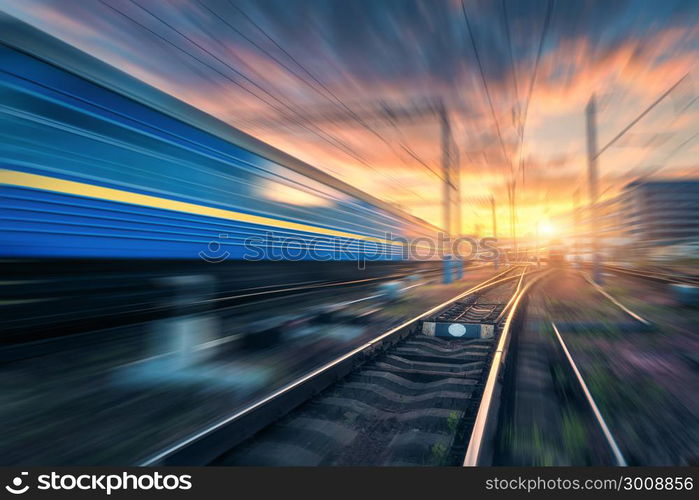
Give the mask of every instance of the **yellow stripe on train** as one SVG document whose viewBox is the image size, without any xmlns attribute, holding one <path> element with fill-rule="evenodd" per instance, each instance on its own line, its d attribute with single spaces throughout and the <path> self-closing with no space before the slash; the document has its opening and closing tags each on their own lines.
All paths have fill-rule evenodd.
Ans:
<svg viewBox="0 0 699 500">
<path fill-rule="evenodd" d="M 341 237 L 402 246 L 405 243 L 351 233 L 333 230 L 305 224 L 285 221 L 268 217 L 254 215 L 153 196 L 51 177 L 4 169 L 0 169 L 0 183 L 67 194 L 169 210 L 267 226 L 314 233 L 329 236 Z"/>
</svg>

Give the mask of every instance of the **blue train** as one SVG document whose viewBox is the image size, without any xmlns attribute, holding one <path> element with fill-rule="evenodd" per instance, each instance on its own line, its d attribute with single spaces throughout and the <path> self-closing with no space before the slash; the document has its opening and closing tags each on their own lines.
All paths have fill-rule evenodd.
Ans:
<svg viewBox="0 0 699 500">
<path fill-rule="evenodd" d="M 215 285 L 206 297 L 221 305 L 241 291 L 278 289 L 303 283 L 360 281 L 409 274 L 432 263 L 411 261 L 400 238 L 436 237 L 437 229 L 150 86 L 10 16 L 0 13 L 0 268 L 6 283 L 0 290 L 0 344 L 150 319 L 165 314 L 173 293 L 157 285 L 162 276 L 201 275 L 212 277 Z"/>
<path fill-rule="evenodd" d="M 377 261 L 405 260 L 404 245 L 393 238 L 435 237 L 437 229 L 310 166 L 7 15 L 0 15 L 0 130 L 3 146 L 0 159 L 2 258 L 175 259 L 219 258 L 268 260 L 281 259 L 340 260 L 368 256 Z M 285 246 L 279 242 L 284 238 L 292 238 Z"/>
</svg>

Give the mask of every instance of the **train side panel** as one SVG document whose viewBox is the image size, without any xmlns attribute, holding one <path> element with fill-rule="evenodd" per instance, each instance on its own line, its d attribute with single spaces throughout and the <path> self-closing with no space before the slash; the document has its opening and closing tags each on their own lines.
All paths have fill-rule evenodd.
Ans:
<svg viewBox="0 0 699 500">
<path fill-rule="evenodd" d="M 390 240 L 394 237 L 435 235 L 433 228 L 387 211 L 288 168 L 209 133 L 11 47 L 0 46 L 0 132 L 6 148 L 1 158 L 3 257 L 57 257 L 197 259 L 213 247 L 228 258 L 345 260 L 361 256 L 379 260 L 400 260 L 406 257 L 403 245 Z"/>
</svg>

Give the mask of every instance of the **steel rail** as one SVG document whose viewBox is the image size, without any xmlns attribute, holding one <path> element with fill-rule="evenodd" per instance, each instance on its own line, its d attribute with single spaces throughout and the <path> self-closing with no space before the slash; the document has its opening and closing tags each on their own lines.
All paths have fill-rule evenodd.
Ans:
<svg viewBox="0 0 699 500">
<path fill-rule="evenodd" d="M 493 358 L 480 403 L 463 463 L 465 467 L 475 466 L 479 465 L 489 423 L 492 419 L 493 405 L 499 377 L 506 353 L 513 322 L 519 304 L 530 288 L 540 279 L 549 274 L 552 270 L 547 270 L 533 278 L 517 293 L 513 296 L 514 300 L 510 309 Z"/>
<path fill-rule="evenodd" d="M 647 320 L 629 309 L 616 299 L 607 292 L 600 286 L 591 279 L 588 275 L 584 274 L 584 278 L 601 294 L 609 300 L 629 316 L 647 326 L 652 324 Z"/>
<path fill-rule="evenodd" d="M 617 466 L 627 466 L 627 462 L 622 453 L 616 441 L 612 435 L 599 409 L 586 384 L 555 323 L 551 322 L 554 332 L 575 375 L 577 380 L 581 387 L 587 401 L 590 406 L 610 448 L 611 448 Z"/>
<path fill-rule="evenodd" d="M 503 318 L 513 303 L 517 296 L 517 295 L 521 288 L 524 276 L 526 271 L 526 266 L 521 275 L 515 292 L 503 309 L 496 318 L 495 323 L 498 324 Z"/>
</svg>

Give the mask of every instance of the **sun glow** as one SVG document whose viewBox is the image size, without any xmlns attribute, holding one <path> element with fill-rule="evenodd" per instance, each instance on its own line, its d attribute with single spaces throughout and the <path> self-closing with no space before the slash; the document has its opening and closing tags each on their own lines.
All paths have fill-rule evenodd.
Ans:
<svg viewBox="0 0 699 500">
<path fill-rule="evenodd" d="M 553 235 L 556 231 L 555 232 L 555 227 L 551 224 L 547 222 L 544 222 L 539 224 L 539 231 L 541 235 L 545 236 L 549 236 Z"/>
</svg>

